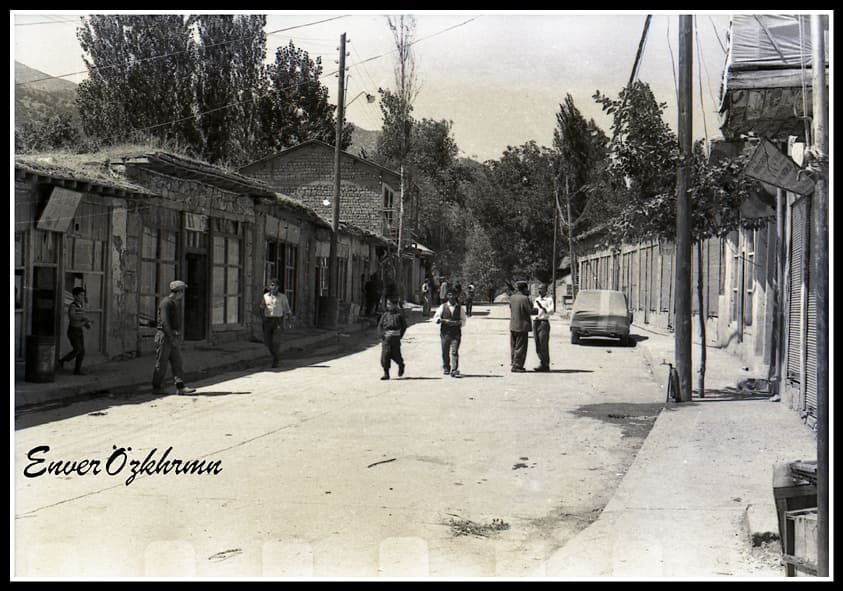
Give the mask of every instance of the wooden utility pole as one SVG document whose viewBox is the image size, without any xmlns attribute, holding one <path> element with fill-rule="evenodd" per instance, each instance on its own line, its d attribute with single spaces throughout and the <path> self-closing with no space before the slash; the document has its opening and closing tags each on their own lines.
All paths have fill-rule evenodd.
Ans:
<svg viewBox="0 0 843 591">
<path fill-rule="evenodd" d="M 693 16 L 689 15 L 679 15 L 678 132 L 680 159 L 677 171 L 676 236 L 676 260 L 675 289 L 676 293 L 675 310 L 675 364 L 679 379 L 679 402 L 691 401 L 692 370 L 691 365 L 691 269 L 690 202 L 688 193 L 692 160 L 692 61 L 693 41 L 692 36 Z"/>
<path fill-rule="evenodd" d="M 341 187 L 341 173 L 340 169 L 341 159 L 342 130 L 344 121 L 346 34 L 342 33 L 340 38 L 338 103 L 337 113 L 334 165 L 334 195 L 332 225 L 332 231 L 330 241 L 328 277 L 328 299 L 326 303 L 328 307 L 328 313 L 324 321 L 327 326 L 335 326 L 337 322 L 337 304 L 338 288 L 337 258 Z"/>
<path fill-rule="evenodd" d="M 829 443 L 828 344 L 828 285 L 829 259 L 828 216 L 829 206 L 828 183 L 828 104 L 825 67 L 826 61 L 824 15 L 810 15 L 810 22 L 812 50 L 813 139 L 810 164 L 817 176 L 811 205 L 813 218 L 811 242 L 812 247 L 811 270 L 816 295 L 817 399 L 818 426 L 817 435 L 817 496 L 818 508 L 817 537 L 818 547 L 817 558 L 818 576 L 827 577 L 829 573 L 829 488 L 828 484 L 829 466 Z"/>
<path fill-rule="evenodd" d="M 573 237 L 573 224 L 571 202 L 571 197 L 569 187 L 569 180 L 566 175 L 565 181 L 565 185 L 567 217 L 567 231 L 569 246 L 569 263 L 571 266 L 572 292 L 572 298 L 576 298 L 578 287 L 577 277 L 578 279 L 576 256 Z M 558 205 L 558 191 L 557 193 L 557 207 Z"/>
<path fill-rule="evenodd" d="M 554 197 L 555 201 L 554 206 L 553 243 L 552 252 L 552 278 L 551 280 L 552 296 L 554 303 L 554 309 L 559 309 L 557 300 L 556 281 L 556 274 L 558 263 L 557 237 L 559 221 L 559 211 L 556 205 L 558 202 L 558 183 L 556 179 L 554 179 Z"/>
</svg>

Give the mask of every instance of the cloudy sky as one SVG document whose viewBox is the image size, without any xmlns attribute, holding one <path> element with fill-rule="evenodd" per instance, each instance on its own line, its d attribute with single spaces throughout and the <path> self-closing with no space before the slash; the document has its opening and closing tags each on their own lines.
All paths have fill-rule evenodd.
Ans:
<svg viewBox="0 0 843 591">
<path fill-rule="evenodd" d="M 520 145 L 531 140 L 550 146 L 556 113 L 567 92 L 586 117 L 593 117 L 608 134 L 610 122 L 591 97 L 597 89 L 615 98 L 629 79 L 645 22 L 646 12 L 490 11 L 416 11 L 415 57 L 420 90 L 414 106 L 415 117 L 452 120 L 454 137 L 463 154 L 481 160 L 498 158 L 508 145 Z M 338 81 L 334 75 L 341 33 L 348 37 L 347 119 L 365 129 L 381 129 L 379 105 L 366 102 L 365 93 L 376 95 L 378 87 L 394 88 L 395 45 L 383 11 L 352 11 L 347 13 L 315 11 L 267 13 L 267 60 L 273 60 L 275 48 L 293 41 L 295 45 L 322 59 L 332 102 L 336 102 Z M 10 14 L 14 59 L 51 75 L 78 82 L 84 79 L 84 66 L 75 33 L 81 11 L 17 11 Z M 694 46 L 694 133 L 697 138 L 720 136 L 717 112 L 730 16 L 727 12 L 695 12 L 697 37 Z M 665 119 L 676 129 L 676 63 L 678 59 L 678 12 L 654 12 L 637 78 L 650 84 L 659 100 L 669 104 Z"/>
</svg>

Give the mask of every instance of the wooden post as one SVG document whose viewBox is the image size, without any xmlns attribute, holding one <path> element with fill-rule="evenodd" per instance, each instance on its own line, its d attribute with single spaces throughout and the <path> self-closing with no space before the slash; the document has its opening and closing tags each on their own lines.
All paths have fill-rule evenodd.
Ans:
<svg viewBox="0 0 843 591">
<path fill-rule="evenodd" d="M 828 215 L 829 207 L 828 182 L 828 102 L 825 69 L 826 58 L 825 53 L 824 16 L 814 14 L 810 16 L 812 49 L 813 139 L 810 164 L 817 176 L 812 200 L 811 271 L 816 295 L 817 373 L 817 458 L 818 462 L 817 485 L 818 519 L 817 527 L 818 557 L 818 576 L 827 577 L 829 573 L 829 536 L 828 531 L 829 509 L 829 488 L 828 484 L 829 466 L 829 433 L 828 366 L 829 362 L 828 335 L 828 283 L 829 261 Z"/>
<path fill-rule="evenodd" d="M 680 22 L 679 41 L 679 62 L 678 133 L 680 153 L 680 161 L 677 172 L 676 271 L 675 363 L 679 378 L 679 393 L 678 402 L 691 401 L 691 342 L 690 269 L 691 265 L 690 222 L 690 202 L 688 194 L 692 157 L 692 15 L 682 15 L 678 17 Z"/>
</svg>

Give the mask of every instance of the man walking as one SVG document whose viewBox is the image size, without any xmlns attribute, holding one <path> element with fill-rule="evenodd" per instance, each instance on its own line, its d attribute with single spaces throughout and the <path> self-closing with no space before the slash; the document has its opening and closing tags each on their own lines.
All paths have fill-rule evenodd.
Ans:
<svg viewBox="0 0 843 591">
<path fill-rule="evenodd" d="M 546 372 L 550 371 L 549 347 L 550 317 L 555 311 L 555 303 L 553 297 L 547 295 L 547 284 L 541 284 L 538 291 L 539 295 L 534 302 L 534 312 L 536 315 L 534 322 L 534 333 L 536 352 L 541 363 L 533 370 L 539 372 Z"/>
<path fill-rule="evenodd" d="M 511 372 L 518 373 L 527 371 L 524 366 L 528 345 L 528 334 L 531 329 L 531 313 L 533 307 L 527 294 L 528 286 L 527 281 L 517 281 L 515 290 L 510 297 L 510 309 L 511 313 L 510 326 L 511 366 Z"/>
<path fill-rule="evenodd" d="M 465 313 L 458 301 L 454 290 L 450 287 L 446 293 L 447 301 L 440 306 L 434 316 L 434 322 L 440 325 L 440 335 L 442 358 L 443 373 L 452 377 L 459 377 L 458 367 L 459 363 L 459 349 L 461 338 L 461 331 L 466 321 Z"/>
<path fill-rule="evenodd" d="M 158 321 L 157 330 L 154 340 L 154 351 L 155 359 L 152 382 L 153 394 L 160 395 L 166 394 L 163 385 L 168 363 L 171 368 L 178 395 L 185 395 L 194 393 L 195 389 L 187 387 L 182 379 L 183 373 L 182 358 L 180 350 L 182 320 L 179 302 L 183 299 L 187 284 L 180 280 L 176 280 L 169 283 L 170 293 L 161 300 L 158 309 Z"/>
<path fill-rule="evenodd" d="M 86 292 L 83 287 L 77 286 L 72 289 L 73 300 L 68 307 L 68 319 L 69 321 L 67 333 L 72 349 L 69 353 L 59 359 L 59 367 L 63 368 L 65 363 L 75 358 L 75 362 L 74 375 L 85 375 L 81 368 L 85 354 L 83 329 L 90 329 L 92 325 L 91 320 L 86 317 L 84 311 Z"/>
<path fill-rule="evenodd" d="M 279 293 L 279 279 L 270 279 L 269 291 L 263 295 L 260 305 L 262 317 L 264 343 L 267 347 L 272 357 L 272 368 L 279 367 L 281 335 L 285 322 L 289 323 L 289 319 L 292 314 L 288 299 L 284 293 Z"/>
</svg>

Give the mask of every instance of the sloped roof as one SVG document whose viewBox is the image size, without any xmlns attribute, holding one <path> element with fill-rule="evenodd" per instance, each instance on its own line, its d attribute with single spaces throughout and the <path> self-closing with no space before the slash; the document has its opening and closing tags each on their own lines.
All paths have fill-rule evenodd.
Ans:
<svg viewBox="0 0 843 591">
<path fill-rule="evenodd" d="M 275 192 L 272 188 L 261 181 L 218 166 L 184 156 L 162 151 L 155 151 L 138 156 L 125 158 L 123 163 L 138 165 L 161 173 L 194 179 L 233 192 L 254 194 L 269 197 L 275 196 Z"/>
<path fill-rule="evenodd" d="M 124 176 L 110 169 L 104 161 L 93 160 L 91 154 L 74 154 L 67 152 L 47 152 L 21 155 L 15 155 L 15 169 L 29 174 L 77 184 L 81 183 L 91 185 L 93 189 L 98 187 L 108 193 L 122 194 L 157 195 L 154 191 L 128 181 Z"/>
<path fill-rule="evenodd" d="M 320 140 L 313 139 L 298 144 L 266 156 L 242 167 L 238 170 L 242 171 L 256 164 L 278 157 L 285 157 L 296 151 L 304 147 L 315 145 L 329 150 L 333 153 L 336 148 L 332 145 Z M 360 157 L 346 151 L 341 151 L 341 153 L 356 161 L 360 162 L 384 173 L 392 175 L 400 178 L 400 173 L 396 171 L 386 168 L 369 160 Z"/>
</svg>

